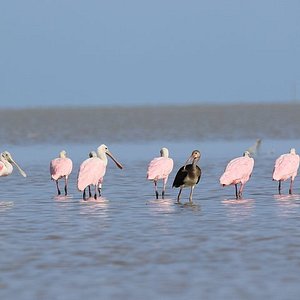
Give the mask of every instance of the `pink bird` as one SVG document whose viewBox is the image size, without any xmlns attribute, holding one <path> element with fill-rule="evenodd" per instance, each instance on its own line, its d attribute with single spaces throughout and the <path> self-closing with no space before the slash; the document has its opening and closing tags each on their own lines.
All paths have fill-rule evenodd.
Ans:
<svg viewBox="0 0 300 300">
<path fill-rule="evenodd" d="M 149 164 L 148 166 L 147 177 L 148 180 L 153 180 L 155 187 L 156 199 L 158 199 L 159 194 L 157 188 L 157 184 L 158 180 L 162 179 L 163 181 L 162 198 L 164 198 L 168 177 L 171 172 L 173 168 L 173 161 L 169 156 L 169 152 L 167 148 L 162 148 L 160 151 L 161 157 L 157 157 L 152 160 Z"/>
<path fill-rule="evenodd" d="M 95 187 L 94 199 L 97 199 L 97 189 L 100 197 L 101 195 L 101 190 L 104 176 L 106 172 L 106 167 L 108 162 L 107 155 L 113 160 L 120 169 L 124 167 L 116 160 L 108 149 L 106 145 L 103 144 L 97 148 L 97 153 L 98 157 L 93 156 L 89 158 L 82 163 L 79 170 L 77 181 L 77 186 L 79 191 L 83 191 L 83 199 L 86 200 L 85 189 L 91 185 Z"/>
<path fill-rule="evenodd" d="M 291 148 L 290 153 L 284 154 L 277 158 L 274 168 L 273 173 L 273 180 L 275 180 L 279 182 L 278 189 L 280 195 L 281 193 L 281 181 L 284 181 L 290 178 L 291 178 L 290 186 L 289 190 L 289 194 L 292 194 L 293 184 L 294 180 L 297 175 L 297 173 L 299 166 L 299 156 L 294 148 Z"/>
<path fill-rule="evenodd" d="M 67 153 L 64 149 L 63 151 L 61 151 L 58 158 L 53 159 L 50 163 L 50 168 L 51 180 L 55 180 L 58 194 L 60 196 L 61 192 L 59 188 L 58 180 L 62 178 L 65 178 L 65 189 L 64 187 L 65 192 L 65 196 L 67 196 L 68 182 L 68 178 L 72 171 L 73 164 L 71 159 L 67 157 Z"/>
<path fill-rule="evenodd" d="M 242 198 L 243 189 L 245 184 L 250 178 L 253 170 L 254 164 L 254 159 L 250 157 L 250 155 L 249 151 L 245 151 L 243 156 L 234 159 L 229 162 L 223 174 L 220 178 L 220 184 L 224 186 L 235 184 L 236 199 Z M 240 182 L 240 188 L 238 192 L 237 186 Z"/>
</svg>

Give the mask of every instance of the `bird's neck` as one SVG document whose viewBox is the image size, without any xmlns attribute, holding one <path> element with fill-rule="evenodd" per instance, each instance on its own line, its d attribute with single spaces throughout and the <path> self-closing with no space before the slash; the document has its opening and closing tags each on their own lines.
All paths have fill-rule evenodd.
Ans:
<svg viewBox="0 0 300 300">
<path fill-rule="evenodd" d="M 103 161 L 105 166 L 108 164 L 108 160 L 106 154 L 104 153 L 99 153 L 99 155 L 98 155 L 101 160 Z"/>
</svg>

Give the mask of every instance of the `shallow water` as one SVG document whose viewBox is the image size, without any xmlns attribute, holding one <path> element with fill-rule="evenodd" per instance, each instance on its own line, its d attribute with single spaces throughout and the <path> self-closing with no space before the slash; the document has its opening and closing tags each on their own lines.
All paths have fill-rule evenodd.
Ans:
<svg viewBox="0 0 300 300">
<path fill-rule="evenodd" d="M 16 171 L 11 177 L 1 178 L 0 219 L 1 256 L 0 295 L 3 299 L 205 299 L 298 299 L 300 291 L 299 279 L 300 261 L 300 183 L 297 177 L 295 184 L 295 195 L 287 195 L 288 183 L 283 183 L 284 195 L 277 196 L 277 184 L 271 180 L 273 164 L 278 155 L 288 151 L 291 146 L 300 149 L 300 142 L 295 140 L 264 140 L 259 154 L 256 159 L 253 175 L 245 188 L 244 199 L 234 200 L 234 187 L 220 188 L 218 180 L 227 162 L 241 153 L 254 142 L 250 139 L 230 142 L 223 141 L 179 142 L 117 143 L 110 144 L 109 148 L 124 165 L 124 170 L 118 170 L 110 160 L 103 188 L 103 197 L 97 201 L 81 201 L 81 195 L 75 188 L 76 174 L 80 163 L 96 145 L 91 143 L 85 145 L 71 144 L 64 145 L 74 163 L 74 170 L 70 179 L 70 197 L 55 198 L 55 184 L 49 180 L 49 162 L 61 149 L 61 145 L 46 145 L 42 144 L 26 146 L 11 145 L 9 149 L 15 158 L 28 174 L 28 178 L 22 178 Z M 177 190 L 170 188 L 177 170 L 185 161 L 190 152 L 198 147 L 202 152 L 201 165 L 203 176 L 195 190 L 193 206 L 188 203 L 188 190 L 184 190 L 181 204 L 176 203 Z M 147 164 L 158 153 L 161 146 L 167 146 L 176 164 L 169 180 L 166 199 L 154 199 L 153 185 L 145 179 Z"/>
</svg>

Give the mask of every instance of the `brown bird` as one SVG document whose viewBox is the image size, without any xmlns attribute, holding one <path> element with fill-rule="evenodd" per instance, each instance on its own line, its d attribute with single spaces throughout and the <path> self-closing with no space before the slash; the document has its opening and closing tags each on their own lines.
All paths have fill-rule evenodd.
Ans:
<svg viewBox="0 0 300 300">
<path fill-rule="evenodd" d="M 186 162 L 184 166 L 179 169 L 175 177 L 172 187 L 180 188 L 177 198 L 178 203 L 180 200 L 180 196 L 183 188 L 186 187 L 191 187 L 191 193 L 190 191 L 189 201 L 192 202 L 193 191 L 195 187 L 195 185 L 199 183 L 201 175 L 201 170 L 197 163 L 200 159 L 201 155 L 200 151 L 196 150 L 194 150 L 191 155 Z M 189 164 L 187 163 L 192 162 Z"/>
</svg>

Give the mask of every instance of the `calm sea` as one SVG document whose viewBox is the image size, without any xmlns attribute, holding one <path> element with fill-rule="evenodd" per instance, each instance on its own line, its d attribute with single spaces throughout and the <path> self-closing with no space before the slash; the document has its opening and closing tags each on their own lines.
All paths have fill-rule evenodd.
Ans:
<svg viewBox="0 0 300 300">
<path fill-rule="evenodd" d="M 300 179 L 296 178 L 293 196 L 288 195 L 288 182 L 283 183 L 284 195 L 277 196 L 277 183 L 270 180 L 275 159 L 293 147 L 300 151 L 299 105 L 271 106 L 220 106 L 157 108 L 127 108 L 0 111 L 1 123 L 0 133 L 1 151 L 8 150 L 29 176 L 23 179 L 15 170 L 11 177 L 0 178 L 0 252 L 0 299 L 44 300 L 85 299 L 298 299 L 300 294 Z M 103 197 L 98 201 L 83 202 L 76 188 L 76 177 L 79 166 L 89 152 L 104 142 L 125 167 L 120 171 L 110 160 L 103 187 Z M 241 155 L 257 138 L 262 138 L 261 150 L 255 157 L 255 165 L 252 177 L 246 186 L 243 200 L 234 200 L 234 187 L 220 187 L 218 180 L 229 160 Z M 203 175 L 195 190 L 193 205 L 188 204 L 189 190 L 184 190 L 181 204 L 175 204 L 178 190 L 170 188 L 176 172 L 195 148 L 202 152 L 200 163 Z M 146 180 L 147 165 L 163 146 L 168 147 L 175 164 L 169 179 L 166 198 L 156 200 L 152 183 Z M 64 148 L 75 165 L 70 179 L 70 197 L 57 199 L 55 185 L 50 179 L 49 163 Z"/>
</svg>

